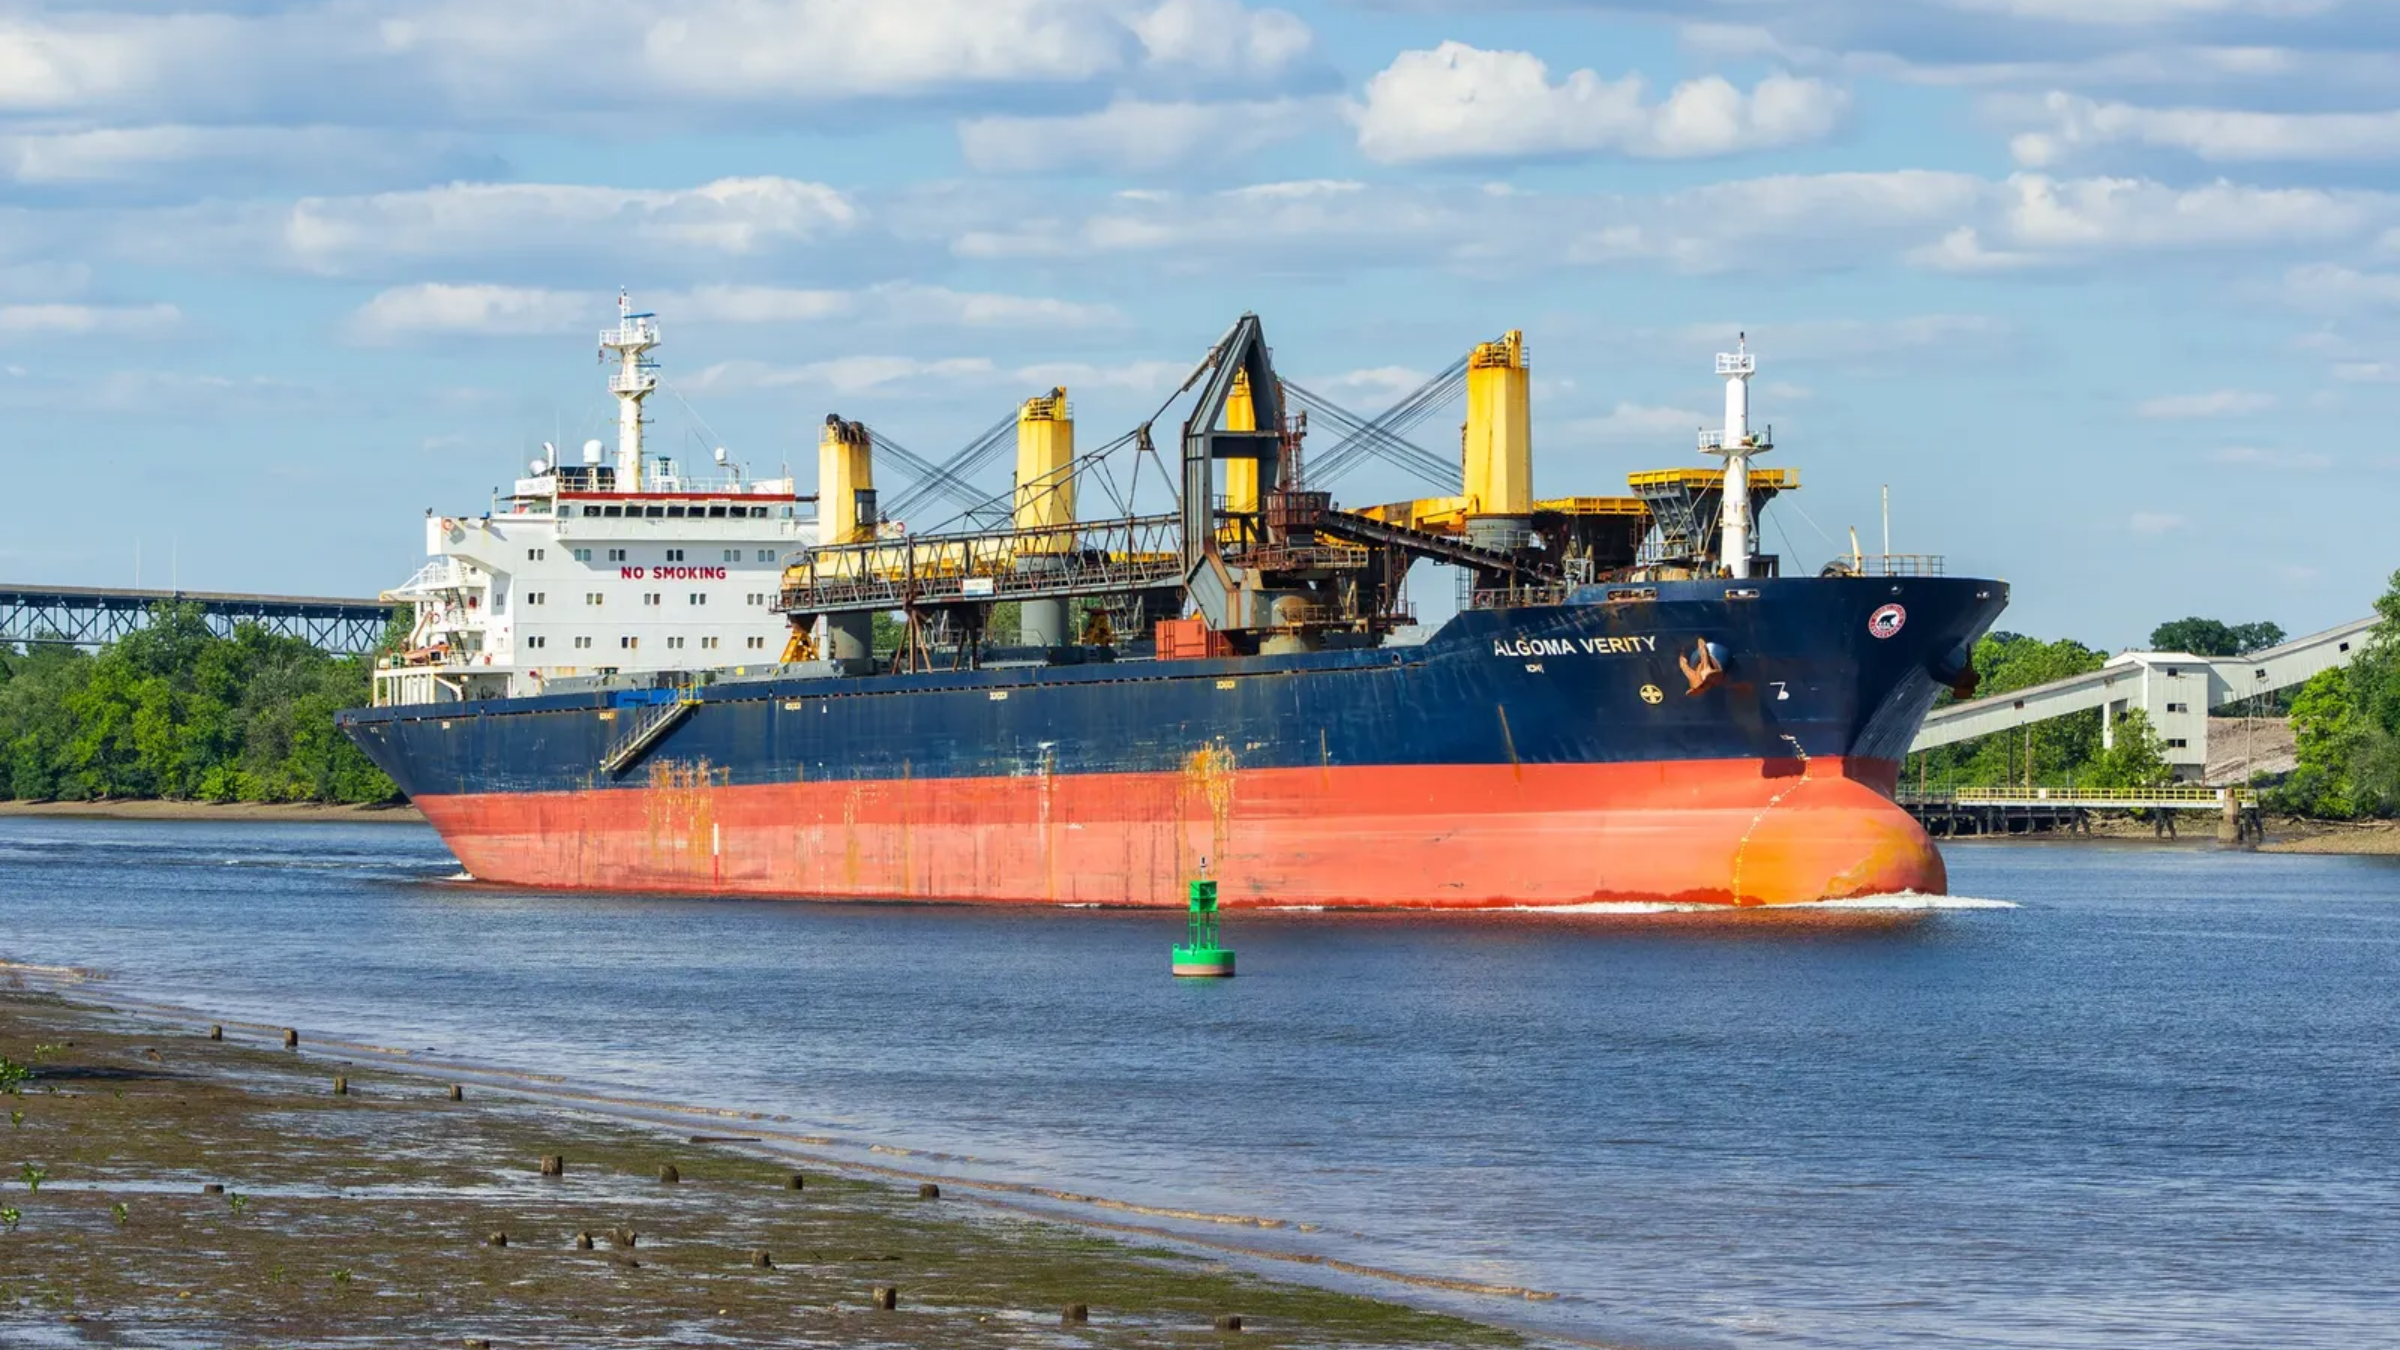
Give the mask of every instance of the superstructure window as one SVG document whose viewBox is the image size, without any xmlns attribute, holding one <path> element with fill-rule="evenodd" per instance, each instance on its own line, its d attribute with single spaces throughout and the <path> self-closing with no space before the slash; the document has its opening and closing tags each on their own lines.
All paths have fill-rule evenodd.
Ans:
<svg viewBox="0 0 2400 1350">
<path fill-rule="evenodd" d="M 718 519 L 726 518 L 729 509 L 724 506 L 717 505 L 709 507 L 708 512 L 709 518 Z"/>
<path fill-rule="evenodd" d="M 587 562 L 592 561 L 592 550 L 588 548 L 576 548 L 571 551 L 574 561 Z"/>
<path fill-rule="evenodd" d="M 617 518 L 622 516 L 625 509 L 617 505 L 609 505 L 601 509 L 604 518 Z"/>
<path fill-rule="evenodd" d="M 644 593 L 643 602 L 646 606 L 660 606 L 663 602 L 663 595 L 659 593 Z"/>
<path fill-rule="evenodd" d="M 666 550 L 666 561 L 671 562 L 682 562 L 685 558 L 685 550 L 678 548 Z"/>
<path fill-rule="evenodd" d="M 746 647 L 751 650 L 763 650 L 766 644 L 766 639 L 762 636 L 753 636 L 746 639 Z"/>
<path fill-rule="evenodd" d="M 602 514 L 601 508 L 593 505 L 584 505 L 581 510 L 584 518 L 599 518 Z"/>
<path fill-rule="evenodd" d="M 530 561 L 543 561 L 546 555 L 546 550 L 539 548 L 528 548 L 526 558 Z"/>
<path fill-rule="evenodd" d="M 580 636 L 573 639 L 573 646 L 577 649 L 589 649 L 592 644 L 592 638 L 588 636 Z"/>
<path fill-rule="evenodd" d="M 667 640 L 667 646 L 669 649 L 678 650 L 683 648 L 685 641 L 684 637 L 676 636 L 670 636 Z"/>
<path fill-rule="evenodd" d="M 639 645 L 639 638 L 634 636 L 622 636 L 620 640 L 620 649 L 625 650 L 637 650 Z"/>
<path fill-rule="evenodd" d="M 664 505 L 649 505 L 643 514 L 648 518 L 663 518 L 665 513 Z"/>
<path fill-rule="evenodd" d="M 702 638 L 702 645 L 704 649 L 714 650 L 718 647 L 720 639 L 712 636 Z"/>
<path fill-rule="evenodd" d="M 541 592 L 527 592 L 522 595 L 522 603 L 526 605 L 539 605 L 545 603 L 547 593 Z"/>
<path fill-rule="evenodd" d="M 685 516 L 686 512 L 683 506 L 671 503 L 666 509 L 666 513 L 669 518 L 681 518 Z"/>
<path fill-rule="evenodd" d="M 2185 738 L 2168 738 L 2165 742 L 2166 748 L 2177 749 L 2187 748 L 2188 743 Z"/>
<path fill-rule="evenodd" d="M 756 552 L 756 561 L 763 562 L 774 562 L 774 554 L 772 550 L 759 548 Z M 765 508 L 757 508 L 763 512 Z"/>
<path fill-rule="evenodd" d="M 701 606 L 706 604 L 707 598 L 705 593 L 689 593 L 687 598 L 690 605 Z"/>
<path fill-rule="evenodd" d="M 597 607 L 603 604 L 604 598 L 603 593 L 593 592 L 585 594 L 585 603 L 589 606 Z"/>
<path fill-rule="evenodd" d="M 546 637 L 535 635 L 537 636 L 527 636 L 524 640 L 526 646 L 530 649 L 541 649 L 546 647 Z"/>
</svg>

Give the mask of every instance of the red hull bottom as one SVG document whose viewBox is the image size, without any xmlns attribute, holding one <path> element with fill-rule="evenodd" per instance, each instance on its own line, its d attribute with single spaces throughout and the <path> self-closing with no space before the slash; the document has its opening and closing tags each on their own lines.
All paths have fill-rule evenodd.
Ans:
<svg viewBox="0 0 2400 1350">
<path fill-rule="evenodd" d="M 1896 767 L 1888 761 L 1695 761 L 1675 763 L 1232 770 L 1204 752 L 1179 773 L 720 786 L 704 768 L 654 765 L 645 787 L 565 793 L 419 796 L 417 804 L 476 878 L 528 887 L 1010 903 L 1181 906 L 1205 858 L 1226 905 L 1427 908 L 1545 907 L 1631 901 L 1754 907 L 1947 888 L 1943 860 L 1920 827 L 1888 798 Z"/>
</svg>

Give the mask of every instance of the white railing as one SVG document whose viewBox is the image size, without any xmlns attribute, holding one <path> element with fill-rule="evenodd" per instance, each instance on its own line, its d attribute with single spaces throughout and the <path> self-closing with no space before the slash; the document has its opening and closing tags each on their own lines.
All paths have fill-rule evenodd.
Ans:
<svg viewBox="0 0 2400 1350">
<path fill-rule="evenodd" d="M 659 328 L 655 319 L 647 317 L 627 318 L 617 326 L 600 330 L 597 344 L 604 348 L 660 345 Z"/>
<path fill-rule="evenodd" d="M 427 562 L 406 582 L 383 593 L 383 598 L 409 600 L 436 595 L 443 591 L 461 589 L 466 584 L 463 569 L 454 558 L 439 558 Z"/>
</svg>

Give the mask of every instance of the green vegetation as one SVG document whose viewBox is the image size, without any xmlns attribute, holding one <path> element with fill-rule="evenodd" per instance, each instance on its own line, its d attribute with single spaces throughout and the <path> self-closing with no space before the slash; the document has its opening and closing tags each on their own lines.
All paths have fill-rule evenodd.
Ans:
<svg viewBox="0 0 2400 1350">
<path fill-rule="evenodd" d="M 2117 723 L 2113 748 L 2104 748 L 2100 713 L 2097 709 L 2058 718 L 2018 731 L 1943 747 L 1911 756 L 1911 780 L 1934 788 L 2067 785 L 2113 788 L 2162 784 L 2170 779 L 2160 743 L 2146 716 L 2136 709 Z M 1977 697 L 1993 697 L 2101 668 L 2108 654 L 2071 639 L 2047 641 L 2011 632 L 1996 632 L 1978 642 L 1973 661 L 1981 677 Z M 2274 628 L 2269 625 L 2242 625 L 2242 631 Z M 2163 625 L 2161 634 L 2178 625 Z"/>
<path fill-rule="evenodd" d="M 2150 639 L 2150 650 L 2214 657 L 2241 656 L 2283 643 L 2286 635 L 2279 625 L 2264 621 L 2230 626 L 2216 620 L 2194 616 L 2161 624 L 2153 632 Z"/>
<path fill-rule="evenodd" d="M 2380 621 L 2364 649 L 2348 665 L 2323 672 L 2302 686 L 2293 699 L 2291 715 L 2299 764 L 2293 773 L 2266 795 L 2271 808 L 2297 814 L 2336 819 L 2400 815 L 2400 572 L 2394 573 L 2376 607 Z"/>
<path fill-rule="evenodd" d="M 2113 750 L 2102 747 L 2101 713 L 2097 709 L 2037 724 L 2024 730 L 1938 748 L 1911 757 L 1909 783 L 1935 788 L 1990 787 L 2031 784 L 2130 787 L 2164 783 L 2169 777 L 2158 740 L 2146 718 L 2137 711 L 2118 722 Z M 2068 638 L 2048 642 L 2009 631 L 1989 634 L 1975 648 L 1974 664 L 1981 677 L 1977 697 L 1991 697 L 2101 668 L 2108 654 Z"/>
<path fill-rule="evenodd" d="M 34 643 L 26 651 L 0 647 L 0 799 L 47 800 L 154 798 L 219 801 L 363 803 L 393 799 L 397 789 L 334 725 L 335 711 L 369 702 L 369 661 L 331 656 L 307 643 L 244 625 L 227 638 L 212 633 L 196 606 L 161 606 L 149 626 L 94 654 L 56 643 Z"/>
</svg>

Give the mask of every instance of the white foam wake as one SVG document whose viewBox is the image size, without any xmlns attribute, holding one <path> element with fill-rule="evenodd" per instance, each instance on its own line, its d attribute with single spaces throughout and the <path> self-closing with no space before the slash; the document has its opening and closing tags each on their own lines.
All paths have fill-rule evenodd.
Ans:
<svg viewBox="0 0 2400 1350">
<path fill-rule="evenodd" d="M 1905 892 L 1770 906 L 1737 907 L 1720 904 L 1623 901 L 1554 905 L 1509 906 L 1512 912 L 1543 914 L 1608 914 L 1629 916 L 1680 913 L 1767 915 L 1833 912 L 1924 912 L 2016 909 L 2016 902 L 1958 896 Z"/>
</svg>

